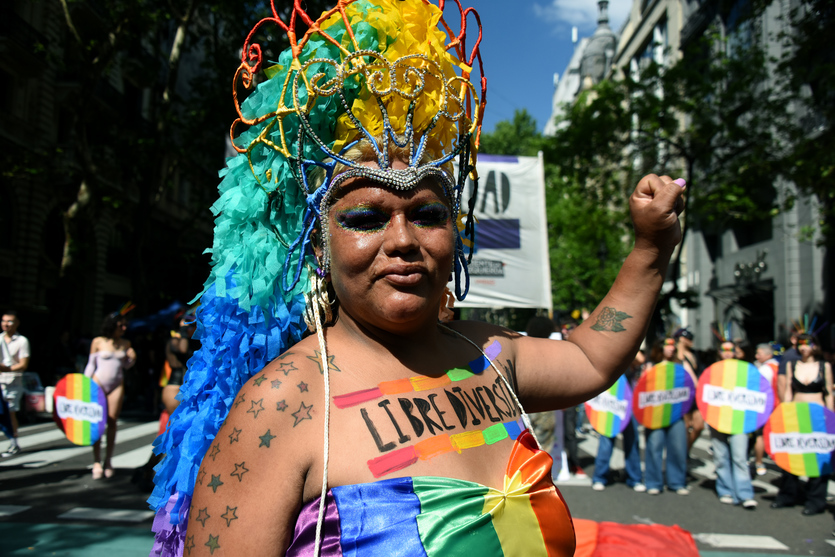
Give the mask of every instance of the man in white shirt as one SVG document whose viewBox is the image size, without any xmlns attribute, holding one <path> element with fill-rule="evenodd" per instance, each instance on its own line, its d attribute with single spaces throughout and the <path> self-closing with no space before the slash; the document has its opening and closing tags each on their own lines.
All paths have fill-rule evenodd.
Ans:
<svg viewBox="0 0 835 557">
<path fill-rule="evenodd" d="M 16 311 L 10 310 L 3 313 L 2 318 L 2 329 L 3 333 L 0 337 L 0 376 L 0 387 L 2 387 L 2 394 L 8 405 L 12 430 L 9 449 L 0 456 L 7 457 L 17 454 L 21 451 L 17 438 L 18 421 L 17 423 L 16 412 L 20 410 L 20 405 L 23 394 L 23 385 L 22 380 L 23 372 L 27 369 L 30 357 L 30 351 L 29 342 L 27 338 L 17 333 L 19 321 Z"/>
</svg>

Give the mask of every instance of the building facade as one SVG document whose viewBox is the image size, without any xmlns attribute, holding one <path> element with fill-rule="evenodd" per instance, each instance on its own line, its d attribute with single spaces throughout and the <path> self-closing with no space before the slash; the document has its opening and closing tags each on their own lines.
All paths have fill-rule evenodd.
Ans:
<svg viewBox="0 0 835 557">
<path fill-rule="evenodd" d="M 817 245 L 815 232 L 820 212 L 817 200 L 797 192 L 792 185 L 784 183 L 775 189 L 783 195 L 794 195 L 798 200 L 790 209 L 754 222 L 731 224 L 723 229 L 690 226 L 681 249 L 678 290 L 694 292 L 698 307 L 683 307 L 673 300 L 663 328 L 669 333 L 680 327 L 688 327 L 695 333 L 695 349 L 709 351 L 718 346 L 715 331 L 724 331 L 729 324 L 732 336 L 750 345 L 772 341 L 786 343 L 792 321 L 803 321 L 804 314 L 819 324 L 832 320 L 826 280 L 826 250 Z M 626 75 L 636 79 L 651 60 L 662 66 L 670 66 L 680 59 L 684 47 L 711 29 L 718 29 L 732 49 L 736 41 L 759 40 L 771 56 L 779 57 L 781 45 L 773 39 L 781 30 L 786 12 L 792 2 L 774 2 L 756 22 L 746 22 L 741 13 L 749 3 L 745 0 L 633 0 L 630 16 L 615 36 L 609 29 L 605 16 L 607 2 L 600 2 L 601 24 L 593 36 L 579 41 L 569 65 L 560 80 L 555 80 L 554 116 L 561 116 L 563 104 L 574 102 L 581 91 L 605 78 L 623 79 Z M 594 36 L 617 41 L 611 55 L 587 56 Z M 584 62 L 591 59 L 606 60 L 604 76 L 593 70 L 603 66 Z M 545 129 L 546 135 L 553 134 L 557 127 L 551 121 Z M 668 282 L 664 289 L 671 290 L 673 285 Z M 822 333 L 829 336 L 830 327 Z M 828 346 L 835 345 L 830 337 Z"/>
</svg>

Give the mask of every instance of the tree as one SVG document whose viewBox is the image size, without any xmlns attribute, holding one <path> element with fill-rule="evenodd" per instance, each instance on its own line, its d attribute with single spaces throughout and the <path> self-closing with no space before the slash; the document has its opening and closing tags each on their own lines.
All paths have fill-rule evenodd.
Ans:
<svg viewBox="0 0 835 557">
<path fill-rule="evenodd" d="M 582 93 L 575 104 L 567 107 L 555 135 L 545 140 L 547 214 L 548 218 L 552 289 L 555 306 L 571 311 L 594 308 L 603 298 L 612 284 L 627 253 L 630 229 L 627 204 L 632 179 L 631 167 L 621 154 L 626 147 L 628 135 L 621 132 L 629 127 L 629 113 L 624 109 L 622 89 L 615 82 L 605 82 L 592 91 Z"/>
<path fill-rule="evenodd" d="M 835 161 L 831 155 L 835 150 L 835 54 L 829 42 L 835 21 L 835 5 L 827 0 L 804 0 L 794 4 L 786 16 L 787 30 L 777 35 L 784 49 L 777 67 L 777 76 L 782 79 L 799 116 L 786 131 L 789 147 L 786 157 L 786 176 L 803 192 L 816 196 L 821 203 L 822 211 L 820 227 L 822 244 L 835 247 Z"/>
<path fill-rule="evenodd" d="M 710 32 L 686 48 L 681 59 L 666 68 L 649 61 L 637 77 L 627 75 L 617 81 L 605 81 L 581 95 L 575 105 L 568 108 L 556 134 L 546 145 L 546 159 L 554 164 L 555 189 L 574 205 L 590 212 L 590 218 L 601 218 L 600 225 L 624 212 L 624 203 L 638 179 L 648 172 L 686 178 L 688 185 L 683 231 L 685 237 L 690 227 L 725 229 L 731 226 L 768 219 L 782 208 L 775 193 L 784 169 L 784 142 L 780 130 L 787 126 L 791 116 L 784 91 L 770 86 L 769 62 L 759 43 Z M 672 290 L 662 296 L 657 307 L 656 328 L 663 333 L 663 316 L 669 312 L 672 298 L 687 306 L 693 304 L 694 294 L 677 290 L 682 251 L 678 250 L 669 271 Z M 587 195 L 597 202 L 585 207 L 580 201 Z"/>
<path fill-rule="evenodd" d="M 493 132 L 482 134 L 479 150 L 483 153 L 499 155 L 520 156 L 536 156 L 541 144 L 541 136 L 538 132 L 535 119 L 524 109 L 515 109 L 512 121 L 503 120 L 497 123 Z"/>
<path fill-rule="evenodd" d="M 257 21 L 269 13 L 269 3 L 259 0 L 115 0 L 104 3 L 66 0 L 49 0 L 61 16 L 63 40 L 49 60 L 58 73 L 71 77 L 63 109 L 70 149 L 49 145 L 28 157 L 15 155 L 19 170 L 54 185 L 54 194 L 63 208 L 64 246 L 60 267 L 59 308 L 50 308 L 57 326 L 63 326 L 73 311 L 71 300 L 88 279 L 90 256 L 95 247 L 88 229 L 107 212 L 115 213 L 125 233 L 120 273 L 131 277 L 133 297 L 140 311 L 148 311 L 153 302 L 173 298 L 172 291 L 196 295 L 204 276 L 191 276 L 184 286 L 183 262 L 200 257 L 192 245 L 186 250 L 183 238 L 201 227 L 204 247 L 208 242 L 209 205 L 216 194 L 217 170 L 222 167 L 226 138 L 235 115 L 230 93 L 244 38 Z M 267 26 L 262 29 L 267 59 L 275 58 L 288 44 L 281 29 Z M 190 200 L 173 220 L 161 217 L 176 198 Z M 308 12 L 317 15 L 326 7 L 324 0 L 307 1 Z M 286 17 L 293 3 L 282 3 L 278 14 Z"/>
</svg>

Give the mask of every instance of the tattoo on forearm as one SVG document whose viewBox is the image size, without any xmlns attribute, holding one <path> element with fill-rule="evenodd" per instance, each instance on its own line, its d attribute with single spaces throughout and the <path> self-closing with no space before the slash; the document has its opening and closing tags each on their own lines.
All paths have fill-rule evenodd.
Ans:
<svg viewBox="0 0 835 557">
<path fill-rule="evenodd" d="M 207 542 L 205 546 L 209 547 L 210 553 L 212 556 L 215 549 L 219 549 L 221 547 L 219 544 L 219 536 L 213 536 L 210 534 Z"/>
<path fill-rule="evenodd" d="M 622 325 L 622 321 L 633 316 L 610 307 L 604 307 L 598 316 L 597 321 L 591 326 L 591 330 L 600 331 L 621 332 L 627 329 Z"/>
<path fill-rule="evenodd" d="M 256 378 L 253 382 L 257 387 L 260 387 L 261 383 L 266 380 L 266 376 L 262 374 L 262 375 Z"/>
<path fill-rule="evenodd" d="M 259 447 L 265 447 L 270 448 L 271 440 L 277 436 L 271 434 L 269 428 L 266 433 L 259 437 L 260 441 Z"/>
<path fill-rule="evenodd" d="M 204 528 L 205 526 L 206 521 L 210 518 L 210 516 L 207 511 L 207 507 L 204 508 L 199 510 L 198 516 L 195 519 L 198 523 L 199 521 Z"/>
<path fill-rule="evenodd" d="M 212 479 L 208 486 L 212 488 L 214 494 L 215 493 L 216 493 L 218 487 L 225 484 L 220 480 L 220 475 L 212 475 Z"/>
<path fill-rule="evenodd" d="M 300 404 L 300 408 L 295 412 L 291 414 L 295 420 L 293 427 L 297 426 L 301 421 L 308 420 L 312 420 L 312 417 L 310 416 L 310 412 L 313 407 L 313 405 L 306 406 L 303 401 Z"/>
<path fill-rule="evenodd" d="M 219 442 L 213 445 L 211 451 L 209 455 L 212 459 L 214 461 L 216 460 L 216 456 L 219 454 L 220 450 Z"/>
<path fill-rule="evenodd" d="M 220 517 L 227 521 L 227 527 L 229 527 L 232 521 L 238 519 L 236 513 L 237 507 L 231 508 L 233 507 L 226 506 L 226 512 Z"/>
<path fill-rule="evenodd" d="M 185 549 L 190 556 L 192 550 L 195 546 L 194 541 L 194 535 L 190 536 L 187 536 L 186 541 Z"/>
<path fill-rule="evenodd" d="M 257 419 L 260 412 L 264 410 L 263 405 L 263 398 L 256 401 L 255 400 L 251 401 L 251 406 L 247 413 L 253 414 L 255 419 Z"/>
<path fill-rule="evenodd" d="M 240 483 L 244 474 L 249 471 L 245 466 L 245 462 L 235 463 L 235 470 L 229 475 L 238 477 Z"/>
</svg>

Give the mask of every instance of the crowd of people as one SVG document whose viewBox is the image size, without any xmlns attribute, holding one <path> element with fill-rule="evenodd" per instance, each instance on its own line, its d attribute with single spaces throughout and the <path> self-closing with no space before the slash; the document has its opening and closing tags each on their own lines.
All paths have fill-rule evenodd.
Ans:
<svg viewBox="0 0 835 557">
<path fill-rule="evenodd" d="M 704 434 L 709 441 L 707 452 L 712 456 L 716 474 L 715 489 L 718 502 L 753 510 L 758 507 L 751 478 L 767 475 L 762 427 L 749 434 L 725 434 L 707 426 L 695 402 L 681 420 L 658 429 L 641 426 L 633 416 L 621 433 L 624 458 L 624 471 L 615 475 L 609 466 L 617 436 L 611 437 L 597 433 L 598 444 L 591 484 L 594 491 L 602 491 L 618 476 L 625 477 L 625 483 L 636 491 L 657 496 L 666 490 L 681 495 L 690 494 L 688 467 L 703 463 L 690 455 L 695 441 Z M 639 350 L 625 375 L 633 390 L 642 375 L 659 363 L 670 362 L 681 365 L 696 385 L 702 373 L 715 361 L 733 359 L 751 362 L 773 388 L 776 403 L 783 401 L 811 402 L 833 410 L 831 362 L 825 360 L 818 340 L 812 335 L 793 329 L 790 336 L 790 348 L 784 351 L 774 342 L 757 344 L 754 351 L 743 341 L 721 340 L 714 353 L 693 351 L 694 335 L 688 328 L 682 328 L 654 342 L 649 351 Z M 769 507 L 776 509 L 803 504 L 802 514 L 807 516 L 822 513 L 826 508 L 827 475 L 803 480 L 780 469 L 779 492 Z M 571 421 L 551 418 L 550 423 L 561 423 L 553 445 L 567 454 L 575 452 L 566 462 L 577 462 L 576 437 L 581 429 Z M 549 318 L 535 317 L 530 323 L 526 334 L 542 336 L 538 331 L 548 330 Z M 574 466 L 558 479 L 586 479 L 586 473 Z M 638 431 L 643 431 L 644 441 L 643 470 Z M 557 412 L 576 415 L 573 407 Z M 536 415 L 534 423 L 545 423 L 544 418 Z M 560 455 L 554 454 L 555 461 L 559 463 Z M 551 330 L 558 329 L 551 323 Z"/>
<path fill-rule="evenodd" d="M 60 359 L 45 354 L 41 361 L 61 361 L 64 365 L 54 366 L 52 375 L 42 374 L 50 377 L 54 385 L 67 373 L 82 373 L 98 385 L 107 399 L 106 434 L 93 444 L 92 479 L 112 478 L 115 473 L 112 464 L 119 418 L 126 399 L 126 381 L 133 379 L 133 397 L 145 396 L 136 376 L 137 351 L 127 337 L 129 321 L 127 316 L 118 311 L 105 315 L 99 334 L 87 343 L 80 341 L 75 349 L 66 337 L 59 346 L 44 351 L 61 352 Z M 151 376 L 155 386 L 154 407 L 149 414 L 162 412 L 164 419 L 173 412 L 178 403 L 176 396 L 183 381 L 188 360 L 199 347 L 199 341 L 193 338 L 196 327 L 194 313 L 184 309 L 177 313 L 171 326 L 163 326 L 139 338 L 144 348 L 142 373 Z M 9 309 L 2 313 L 2 335 L 0 339 L 0 386 L 5 403 L 0 414 L 0 427 L 9 439 L 9 446 L 0 456 L 5 458 L 17 455 L 23 450 L 18 439 L 19 414 L 24 408 L 24 374 L 29 368 L 31 353 L 29 340 L 18 331 L 20 320 L 17 310 Z M 88 347 L 85 365 L 75 361 L 75 352 Z M 146 480 L 144 489 L 150 490 L 150 480 Z M 156 338 L 157 342 L 150 342 L 149 338 Z"/>
</svg>

